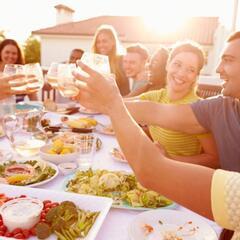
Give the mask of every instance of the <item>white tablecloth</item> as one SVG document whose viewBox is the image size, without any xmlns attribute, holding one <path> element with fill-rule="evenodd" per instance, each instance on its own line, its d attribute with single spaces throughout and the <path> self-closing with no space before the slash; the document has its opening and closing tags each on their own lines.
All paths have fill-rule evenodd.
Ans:
<svg viewBox="0 0 240 240">
<path fill-rule="evenodd" d="M 131 222 L 141 211 L 128 210 L 122 209 L 116 209 L 112 208 L 108 214 L 96 238 L 98 240 L 128 240 L 128 227 Z M 109 151 L 114 147 L 118 146 L 117 140 L 114 136 L 110 136 L 96 133 L 103 143 L 102 148 L 95 154 L 93 162 L 93 169 L 98 168 L 112 170 L 117 170 L 132 171 L 129 165 L 125 163 L 116 162 L 110 157 Z M 46 184 L 38 187 L 40 188 L 60 190 L 63 191 L 66 179 L 63 175 L 59 174 L 54 180 Z M 100 122 L 106 124 L 110 123 L 109 117 L 102 115 L 95 115 L 94 118 Z M 218 235 L 220 233 L 221 229 L 217 224 L 199 215 L 198 216 L 208 222 L 215 230 Z M 10 147 L 7 138 L 0 138 L 0 148 L 4 147 L 5 148 Z M 61 116 L 49 112 L 46 116 L 47 116 L 54 121 L 58 122 Z M 181 211 L 187 212 L 193 215 L 197 215 L 197 214 L 181 206 L 178 206 L 177 209 Z M 70 117 L 74 117 L 72 118 L 83 116 L 81 117 L 86 117 L 86 115 L 80 114 L 76 114 Z"/>
</svg>

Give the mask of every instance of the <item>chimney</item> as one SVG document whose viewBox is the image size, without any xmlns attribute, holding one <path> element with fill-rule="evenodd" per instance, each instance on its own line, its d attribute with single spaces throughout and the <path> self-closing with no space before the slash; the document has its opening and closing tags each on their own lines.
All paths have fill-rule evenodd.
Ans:
<svg viewBox="0 0 240 240">
<path fill-rule="evenodd" d="M 72 22 L 73 20 L 73 13 L 76 12 L 72 9 L 62 4 L 58 4 L 60 5 L 56 5 L 55 8 L 57 12 L 56 13 L 56 25 Z"/>
</svg>

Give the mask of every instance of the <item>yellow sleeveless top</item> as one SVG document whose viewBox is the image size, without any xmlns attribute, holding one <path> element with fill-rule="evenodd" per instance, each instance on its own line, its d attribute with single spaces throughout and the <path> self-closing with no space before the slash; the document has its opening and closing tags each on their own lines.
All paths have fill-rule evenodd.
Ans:
<svg viewBox="0 0 240 240">
<path fill-rule="evenodd" d="M 199 138 L 207 134 L 198 135 L 194 134 L 187 134 L 166 129 L 156 126 L 151 125 L 149 128 L 150 133 L 153 140 L 159 142 L 165 149 L 169 156 L 173 155 L 178 156 L 188 156 L 197 155 L 201 153 L 201 146 L 199 140 Z M 171 104 L 186 104 L 194 102 L 200 99 L 193 90 L 187 95 L 183 98 L 179 100 L 175 101 L 171 101 L 168 96 L 166 89 L 159 89 L 161 90 L 156 90 L 141 94 L 140 97 L 141 100 L 147 100 L 160 103 Z"/>
</svg>

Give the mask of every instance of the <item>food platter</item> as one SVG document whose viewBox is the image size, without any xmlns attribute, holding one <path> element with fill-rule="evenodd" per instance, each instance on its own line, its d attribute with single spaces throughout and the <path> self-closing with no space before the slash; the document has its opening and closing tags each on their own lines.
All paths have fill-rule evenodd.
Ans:
<svg viewBox="0 0 240 240">
<path fill-rule="evenodd" d="M 40 186 L 49 182 L 55 179 L 57 176 L 59 172 L 57 166 L 51 163 L 40 160 L 23 160 L 19 161 L 8 161 L 0 162 L 0 166 L 3 170 L 0 173 L 0 178 L 2 183 L 6 183 L 9 187 L 9 185 L 17 185 L 35 187 Z"/>
<path fill-rule="evenodd" d="M 90 169 L 86 171 L 78 171 L 73 175 L 66 177 L 64 183 L 64 190 L 68 192 L 72 192 L 76 193 L 94 195 L 111 197 L 113 199 L 113 203 L 112 207 L 117 208 L 136 210 L 147 210 L 157 208 L 176 208 L 176 204 L 170 200 L 162 196 L 155 192 L 146 189 L 139 184 L 136 180 L 135 176 L 129 173 L 117 171 L 101 170 L 99 169 L 94 171 Z"/>
<path fill-rule="evenodd" d="M 66 144 L 75 144 L 75 141 L 79 139 L 81 139 L 85 137 L 90 137 L 92 136 L 86 133 L 87 134 L 81 134 L 74 132 L 63 132 L 65 133 L 60 133 L 60 134 L 56 136 L 52 139 L 53 141 L 58 139 L 63 141 Z M 97 136 L 96 143 L 96 151 L 99 151 L 102 147 L 102 140 L 98 137 Z"/>
<path fill-rule="evenodd" d="M 158 209 L 144 212 L 138 215 L 132 222 L 129 226 L 128 232 L 129 234 L 130 240 L 153 240 L 160 239 L 158 240 L 171 239 L 197 240 L 217 240 L 217 236 L 214 230 L 204 221 L 197 216 L 190 215 L 189 213 L 174 210 L 166 209 Z"/>
<path fill-rule="evenodd" d="M 0 184 L 0 193 L 6 194 L 7 196 L 14 197 L 22 195 L 26 195 L 29 197 L 36 198 L 42 200 L 42 201 L 48 199 L 55 202 L 70 201 L 74 202 L 78 207 L 84 210 L 89 211 L 100 212 L 96 219 L 94 223 L 90 229 L 86 237 L 80 239 L 89 240 L 94 240 L 101 226 L 102 225 L 111 206 L 112 202 L 111 198 L 100 197 L 85 195 L 79 195 L 58 191 L 42 189 L 25 187 L 16 186 L 12 186 Z M 46 239 L 51 240 L 55 240 L 57 239 L 56 235 L 52 235 Z M 33 240 L 37 239 L 37 237 L 32 237 L 29 239 Z M 10 239 L 5 237 L 1 237 L 1 239 Z"/>
</svg>

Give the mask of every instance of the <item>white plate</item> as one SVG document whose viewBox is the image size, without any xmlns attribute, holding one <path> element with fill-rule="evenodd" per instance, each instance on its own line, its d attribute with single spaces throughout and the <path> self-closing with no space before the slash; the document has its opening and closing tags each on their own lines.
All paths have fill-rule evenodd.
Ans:
<svg viewBox="0 0 240 240">
<path fill-rule="evenodd" d="M 93 110 L 84 108 L 85 107 L 80 107 L 79 110 L 80 113 L 91 115 L 95 115 L 100 114 L 100 113 Z"/>
<path fill-rule="evenodd" d="M 0 149 L 0 163 L 5 161 L 9 161 L 13 156 L 13 153 L 12 152 L 8 150 Z"/>
<path fill-rule="evenodd" d="M 198 217 L 189 214 L 184 212 L 173 210 L 163 210 L 157 209 L 159 210 L 153 210 L 141 213 L 134 219 L 130 225 L 128 230 L 130 239 L 133 240 L 164 240 L 163 235 L 168 231 L 174 231 L 183 225 L 183 230 L 177 232 L 177 236 L 182 237 L 183 240 L 217 240 L 217 236 L 214 230 L 204 221 Z M 143 227 L 145 223 L 153 227 L 153 231 L 147 235 L 145 235 Z M 196 229 L 192 235 L 191 229 Z M 193 222 L 190 225 L 189 222 Z"/>
<path fill-rule="evenodd" d="M 106 135 L 114 136 L 115 134 L 115 132 L 113 131 L 109 131 L 108 129 L 109 125 L 103 126 L 105 125 L 99 124 L 96 126 L 96 131 L 99 133 Z"/>
<path fill-rule="evenodd" d="M 58 167 L 54 164 L 49 162 L 43 161 L 47 163 L 46 164 L 53 168 L 56 172 L 55 173 L 53 176 L 45 180 L 40 182 L 27 185 L 24 186 L 32 187 L 36 187 L 47 183 L 51 181 L 56 178 L 59 172 Z M 26 161 L 28 160 L 16 160 L 16 162 L 21 163 Z M 5 162 L 0 162 L 0 164 L 2 164 Z M 6 186 L 12 186 L 10 185 L 6 184 L 8 185 Z M 36 160 L 38 160 L 37 158 Z"/>
<path fill-rule="evenodd" d="M 121 151 L 117 148 L 113 148 L 112 150 L 111 148 L 111 151 L 109 153 L 114 160 L 122 163 L 128 163 L 126 159 L 124 158 L 119 157 L 114 153 L 114 149 L 116 149 L 115 150 L 120 152 Z"/>
<path fill-rule="evenodd" d="M 83 240 L 94 240 L 101 226 L 102 225 L 111 206 L 112 202 L 110 198 L 91 196 L 87 195 L 83 195 L 58 191 L 42 189 L 14 186 L 0 184 L 0 193 L 3 193 L 11 197 L 18 196 L 23 194 L 28 196 L 37 198 L 41 200 L 45 200 L 47 199 L 58 202 L 66 201 L 67 200 L 72 201 L 80 208 L 86 210 L 95 211 L 99 211 L 100 213 L 91 229 L 88 234 Z M 47 240 L 55 240 L 58 238 L 54 235 L 51 235 Z M 34 240 L 38 237 L 31 237 L 30 240 Z M 1 237 L 3 239 L 9 240 L 9 238 Z"/>
<path fill-rule="evenodd" d="M 52 177 L 45 180 L 41 182 L 36 183 L 28 185 L 26 186 L 33 187 L 34 187 L 42 185 L 47 183 L 55 179 L 59 173 L 58 167 L 54 164 L 52 163 L 47 162 L 47 165 L 51 166 L 55 171 L 56 169 L 55 175 L 52 176 Z"/>
</svg>

